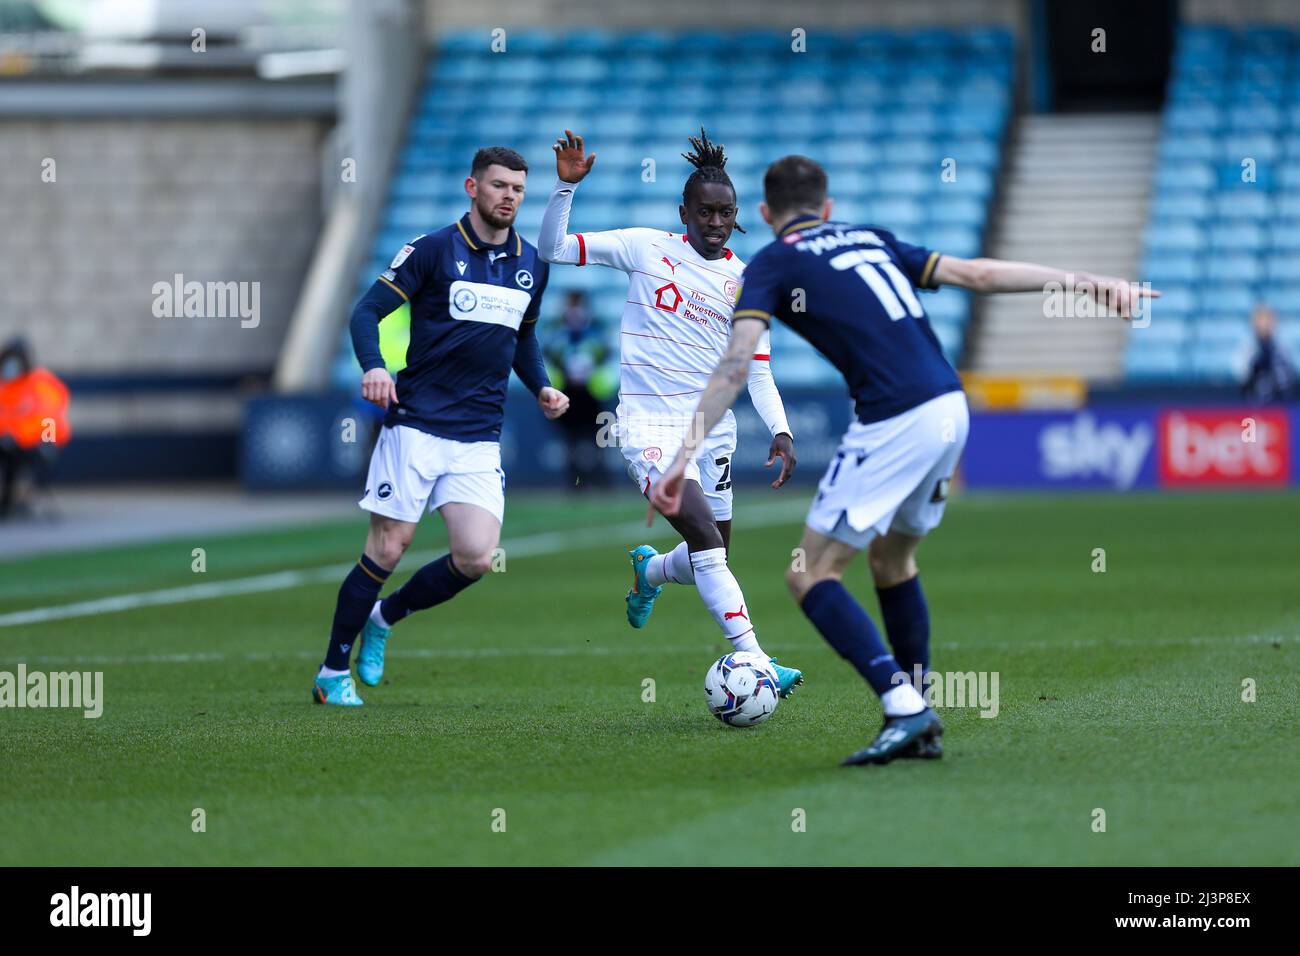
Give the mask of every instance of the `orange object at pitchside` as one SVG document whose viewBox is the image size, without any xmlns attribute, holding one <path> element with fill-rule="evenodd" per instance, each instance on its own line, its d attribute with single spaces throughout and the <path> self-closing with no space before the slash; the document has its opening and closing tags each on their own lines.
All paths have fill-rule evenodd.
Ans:
<svg viewBox="0 0 1300 956">
<path fill-rule="evenodd" d="M 70 439 L 70 428 L 67 418 L 69 395 L 66 385 L 53 373 L 43 368 L 36 368 L 14 379 L 0 383 L 0 438 L 10 435 L 20 448 L 29 449 L 43 443 L 64 444 Z"/>
</svg>

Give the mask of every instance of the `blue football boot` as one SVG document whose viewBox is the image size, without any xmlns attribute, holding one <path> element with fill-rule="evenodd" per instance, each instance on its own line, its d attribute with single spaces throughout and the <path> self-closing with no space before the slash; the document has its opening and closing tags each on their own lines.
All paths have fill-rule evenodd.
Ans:
<svg viewBox="0 0 1300 956">
<path fill-rule="evenodd" d="M 922 756 L 932 751 L 931 744 L 937 744 L 937 738 L 942 735 L 943 729 L 938 717 L 931 709 L 927 708 L 917 714 L 885 719 L 881 732 L 869 746 L 849 756 L 841 762 L 842 766 L 870 764 L 885 764 L 898 757 Z M 913 747 L 919 742 L 923 742 L 920 747 Z"/>
<path fill-rule="evenodd" d="M 351 674 L 344 674 L 333 677 L 325 677 L 317 676 L 314 682 L 312 695 L 314 703 L 354 707 L 362 706 L 363 702 L 356 693 Z"/>
<path fill-rule="evenodd" d="M 662 591 L 662 587 L 651 587 L 646 580 L 649 559 L 659 553 L 650 545 L 643 545 L 632 549 L 629 553 L 634 574 L 634 583 L 626 598 L 628 623 L 634 628 L 643 628 L 648 620 L 653 608 L 654 602 Z"/>
<path fill-rule="evenodd" d="M 780 686 L 780 696 L 783 700 L 793 695 L 794 687 L 804 684 L 804 678 L 800 670 L 779 665 L 776 658 L 772 656 L 769 660 L 777 674 Z"/>
<path fill-rule="evenodd" d="M 371 619 L 367 618 L 360 640 L 356 664 L 358 676 L 368 686 L 377 686 L 383 677 L 386 642 L 391 633 L 391 629 L 381 627 Z"/>
</svg>

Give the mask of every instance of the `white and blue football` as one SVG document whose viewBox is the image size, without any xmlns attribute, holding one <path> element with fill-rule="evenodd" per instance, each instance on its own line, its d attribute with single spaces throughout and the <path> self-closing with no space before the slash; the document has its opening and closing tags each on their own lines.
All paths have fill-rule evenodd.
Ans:
<svg viewBox="0 0 1300 956">
<path fill-rule="evenodd" d="M 748 727 L 762 722 L 772 715 L 779 702 L 779 679 L 769 660 L 764 655 L 748 652 L 733 652 L 722 657 L 709 668 L 704 683 L 706 699 L 710 712 L 729 726 Z"/>
</svg>

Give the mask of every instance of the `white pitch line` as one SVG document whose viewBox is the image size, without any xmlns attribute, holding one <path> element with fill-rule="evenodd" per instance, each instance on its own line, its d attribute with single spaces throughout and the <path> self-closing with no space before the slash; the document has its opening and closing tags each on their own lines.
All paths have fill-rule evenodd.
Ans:
<svg viewBox="0 0 1300 956">
<path fill-rule="evenodd" d="M 168 605 L 247 594 L 287 589 L 315 583 L 337 581 L 352 568 L 353 562 L 321 567 L 291 570 L 207 583 L 126 594 L 69 604 L 35 608 L 0 615 L 0 628 L 127 611 L 143 607 Z M 663 535 L 665 527 L 646 528 L 642 520 L 611 526 L 538 533 L 500 542 L 507 560 L 552 554 L 576 547 L 589 547 L 609 543 L 611 538 L 641 538 Z M 749 509 L 737 521 L 738 530 L 790 523 L 806 514 L 807 503 L 801 499 L 796 509 L 792 503 Z M 442 555 L 444 550 L 409 553 L 402 562 L 409 567 L 417 567 Z"/>
</svg>

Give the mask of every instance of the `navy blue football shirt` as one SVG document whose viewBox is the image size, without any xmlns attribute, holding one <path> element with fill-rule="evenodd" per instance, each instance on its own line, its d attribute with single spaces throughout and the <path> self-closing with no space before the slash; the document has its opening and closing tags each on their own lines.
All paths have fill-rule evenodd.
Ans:
<svg viewBox="0 0 1300 956">
<path fill-rule="evenodd" d="M 489 246 L 474 233 L 468 213 L 455 224 L 412 240 L 399 251 L 357 307 L 352 323 L 354 347 L 364 371 L 383 366 L 376 324 L 361 317 L 387 314 L 407 300 L 410 304 L 411 324 L 406 366 L 396 377 L 398 404 L 389 407 L 384 425 L 407 425 L 432 434 L 460 441 L 496 440 L 500 433 L 510 372 L 513 367 L 534 394 L 548 384 L 534 329 L 548 277 L 548 265 L 512 227 L 502 245 Z"/>
<path fill-rule="evenodd" d="M 960 378 L 944 356 L 915 290 L 930 287 L 940 253 L 899 241 L 891 232 L 870 226 L 807 219 L 787 226 L 776 240 L 763 248 L 745 267 L 733 321 L 747 317 L 784 322 L 825 356 L 845 377 L 860 422 L 868 423 L 890 418 L 942 394 L 961 389 Z"/>
</svg>

